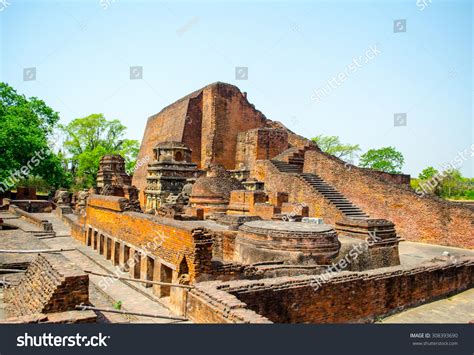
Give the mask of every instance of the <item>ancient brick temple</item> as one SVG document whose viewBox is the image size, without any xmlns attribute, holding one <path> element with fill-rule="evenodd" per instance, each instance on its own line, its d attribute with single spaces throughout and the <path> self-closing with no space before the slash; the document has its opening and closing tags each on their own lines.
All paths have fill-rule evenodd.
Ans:
<svg viewBox="0 0 474 355">
<path fill-rule="evenodd" d="M 107 194 L 114 195 L 120 194 L 120 189 L 124 186 L 131 186 L 131 179 L 129 175 L 125 172 L 125 163 L 124 158 L 119 155 L 106 155 L 101 158 L 99 165 L 99 170 L 97 176 L 97 188 L 99 193 L 107 195 Z"/>
<path fill-rule="evenodd" d="M 123 158 L 116 156 L 105 156 L 101 161 L 96 193 L 80 194 L 80 213 L 63 216 L 63 221 L 69 225 L 73 237 L 89 250 L 129 274 L 128 282 L 138 281 L 145 293 L 175 314 L 195 322 L 230 323 L 301 323 L 370 322 L 409 307 L 466 290 L 473 286 L 474 258 L 467 251 L 474 248 L 474 208 L 428 196 L 418 196 L 406 183 L 408 176 L 384 173 L 349 165 L 340 159 L 324 153 L 311 141 L 294 133 L 278 122 L 269 120 L 248 101 L 247 95 L 234 86 L 223 83 L 213 83 L 184 97 L 148 119 L 138 159 L 151 161 L 148 165 L 137 169 L 131 182 L 124 170 Z M 410 241 L 465 248 L 454 260 L 448 254 L 428 252 L 413 256 L 413 251 L 401 253 L 401 246 Z M 423 249 L 418 243 L 409 247 Z"/>
<path fill-rule="evenodd" d="M 146 178 L 146 185 L 144 193 L 146 201 L 146 210 L 156 209 L 162 206 L 171 195 L 178 195 L 187 183 L 187 179 L 196 178 L 198 174 L 197 164 L 191 162 L 191 151 L 185 144 L 178 142 L 161 142 L 156 145 L 154 149 L 154 160 L 147 166 L 148 174 Z"/>
</svg>

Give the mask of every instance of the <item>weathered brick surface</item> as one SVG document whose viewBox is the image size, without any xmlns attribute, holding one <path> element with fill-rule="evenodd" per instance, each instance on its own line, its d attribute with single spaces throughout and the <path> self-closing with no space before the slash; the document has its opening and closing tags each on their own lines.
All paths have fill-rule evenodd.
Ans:
<svg viewBox="0 0 474 355">
<path fill-rule="evenodd" d="M 125 210 L 125 206 L 127 201 L 127 199 L 123 197 L 109 196 L 91 195 L 88 201 L 88 206 L 93 207 L 97 209 L 105 209 L 118 212 L 122 212 Z"/>
<path fill-rule="evenodd" d="M 19 216 L 23 219 L 41 228 L 43 231 L 48 232 L 53 232 L 53 228 L 51 223 L 46 220 L 43 220 L 36 217 L 30 213 L 25 211 L 21 209 L 15 205 L 10 205 L 9 208 L 9 212 L 14 213 L 14 214 Z"/>
<path fill-rule="evenodd" d="M 83 272 L 61 255 L 49 254 L 39 254 L 29 267 L 17 286 L 5 290 L 5 299 L 7 303 L 7 313 L 11 316 L 21 316 L 30 315 L 38 313 L 48 313 L 61 312 L 75 310 L 75 306 L 89 301 L 88 286 L 89 288 L 89 280 L 88 275 Z"/>
<path fill-rule="evenodd" d="M 336 220 L 342 219 L 343 215 L 339 210 L 320 194 L 293 174 L 280 173 L 277 168 L 269 161 L 260 160 L 256 163 L 256 167 L 251 176 L 265 183 L 265 188 L 268 190 L 288 193 L 288 198 L 289 202 L 307 206 L 309 210 L 309 216 L 323 218 L 324 222 L 334 224 Z"/>
<path fill-rule="evenodd" d="M 213 282 L 199 284 L 199 287 L 189 292 L 187 296 L 186 309 L 186 314 L 194 323 L 271 323 L 268 319 L 247 308 L 245 303 L 241 302 L 234 296 L 226 292 L 215 289 Z"/>
<path fill-rule="evenodd" d="M 255 204 L 260 203 L 265 203 L 267 199 L 265 192 L 257 190 L 256 191 L 242 190 L 233 190 L 230 195 L 230 201 L 227 212 L 228 214 L 245 215 L 255 215 Z"/>
<path fill-rule="evenodd" d="M 36 200 L 36 188 L 34 187 L 26 187 L 18 186 L 17 188 L 16 199 L 19 200 Z"/>
<path fill-rule="evenodd" d="M 86 310 L 88 311 L 71 311 L 55 313 L 41 314 L 43 313 L 36 314 L 17 317 L 12 317 L 2 320 L 2 323 L 11 324 L 34 324 L 38 323 L 55 324 L 74 324 L 97 323 L 97 317 L 94 311 Z"/>
<path fill-rule="evenodd" d="M 377 173 L 346 164 L 338 159 L 318 151 L 308 151 L 305 155 L 305 162 L 304 171 L 317 174 L 333 186 L 372 217 L 388 219 L 396 225 L 398 236 L 408 240 L 469 248 L 474 248 L 474 208 L 457 203 L 450 202 L 431 196 L 420 197 L 412 189 L 407 186 L 381 179 Z M 329 217 L 329 223 L 335 223 L 337 215 Z"/>
<path fill-rule="evenodd" d="M 212 163 L 219 163 L 232 170 L 235 166 L 237 139 L 238 133 L 260 127 L 264 127 L 267 121 L 264 115 L 250 104 L 238 88 L 232 85 L 221 83 L 214 83 L 194 92 L 172 104 L 148 119 L 138 158 L 138 162 L 147 156 L 151 158 L 153 154 L 153 148 L 157 143 L 165 141 L 175 141 L 182 142 L 192 149 L 192 161 L 200 167 L 204 167 Z M 143 191 L 146 185 L 146 177 L 147 167 L 145 163 L 134 172 L 133 185 L 140 189 L 140 200 L 143 204 L 144 200 Z"/>
<path fill-rule="evenodd" d="M 235 242 L 235 260 L 244 264 L 253 264 L 265 261 L 269 262 L 278 261 L 293 265 L 300 265 L 329 264 L 334 257 L 338 254 L 340 246 L 338 240 L 336 231 L 331 226 L 318 224 L 268 221 L 254 221 L 246 223 L 240 227 Z"/>
<path fill-rule="evenodd" d="M 43 200 L 10 200 L 10 205 L 14 205 L 27 212 L 34 213 L 48 213 L 52 211 L 52 205 L 51 201 Z"/>
<path fill-rule="evenodd" d="M 202 148 L 201 149 L 201 166 L 205 167 L 211 163 L 217 163 L 221 164 L 228 169 L 234 169 L 235 163 L 237 140 L 237 136 L 241 132 L 260 127 L 264 127 L 267 120 L 264 115 L 249 103 L 245 95 L 241 93 L 239 89 L 232 85 L 221 83 L 216 83 L 205 88 L 203 92 Z"/>
<path fill-rule="evenodd" d="M 371 322 L 382 316 L 391 314 L 400 310 L 468 289 L 473 286 L 474 260 L 465 258 L 455 264 L 448 262 L 428 263 L 415 268 L 394 267 L 364 272 L 343 272 L 334 274 L 318 287 L 314 276 L 284 277 L 251 281 L 208 282 L 199 284 L 190 292 L 188 300 L 188 313 L 192 319 L 198 322 L 221 322 L 236 323 L 245 321 L 252 322 L 260 322 L 264 319 L 257 319 L 256 314 L 277 323 L 354 323 Z M 244 311 L 252 310 L 257 313 L 247 314 L 250 318 L 235 318 L 235 310 Z"/>
<path fill-rule="evenodd" d="M 157 143 L 168 141 L 180 141 L 184 143 L 193 150 L 193 162 L 200 163 L 200 136 L 195 126 L 200 126 L 201 118 L 200 110 L 196 108 L 196 104 L 192 104 L 193 100 L 197 100 L 202 101 L 202 90 L 198 90 L 170 105 L 148 119 L 137 161 L 145 161 L 147 156 L 150 160 L 153 158 L 153 149 Z M 134 171 L 132 184 L 140 190 L 140 200 L 143 206 L 144 200 L 143 192 L 146 186 L 147 164 L 143 164 Z M 186 140 L 184 140 L 185 134 L 185 130 L 190 131 L 186 133 Z M 194 109 L 189 110 L 190 104 Z"/>
<path fill-rule="evenodd" d="M 89 198 L 85 222 L 86 230 L 81 236 L 72 231 L 74 238 L 84 241 L 84 235 L 89 227 L 97 230 L 101 233 L 125 242 L 139 250 L 143 250 L 167 263 L 174 265 L 177 270 L 183 255 L 189 263 L 189 275 L 192 280 L 201 274 L 210 273 L 211 269 L 212 249 L 212 237 L 202 228 L 192 227 L 172 220 L 135 212 L 121 212 L 117 211 L 120 201 L 124 198 L 109 196 L 93 195 Z"/>
<path fill-rule="evenodd" d="M 240 132 L 237 137 L 236 158 L 235 168 L 238 169 L 243 167 L 248 170 L 253 170 L 256 160 L 272 159 L 279 154 L 288 149 L 288 132 L 280 129 L 261 128 L 257 128 L 244 132 Z"/>
</svg>

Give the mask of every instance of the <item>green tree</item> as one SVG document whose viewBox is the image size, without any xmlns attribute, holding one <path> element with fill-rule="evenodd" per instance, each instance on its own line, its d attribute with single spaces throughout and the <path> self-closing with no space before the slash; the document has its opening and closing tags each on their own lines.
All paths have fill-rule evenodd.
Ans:
<svg viewBox="0 0 474 355">
<path fill-rule="evenodd" d="M 449 198 L 462 195 L 464 191 L 463 184 L 463 179 L 461 174 L 459 170 L 453 170 L 447 172 L 443 178 L 440 183 L 440 193 L 442 197 Z"/>
<path fill-rule="evenodd" d="M 419 188 L 426 193 L 426 192 L 433 193 L 440 197 L 441 193 L 441 188 L 440 183 L 444 176 L 438 172 L 440 171 L 431 166 L 426 168 L 420 173 L 418 177 L 417 182 L 412 182 L 412 186 L 416 190 Z"/>
<path fill-rule="evenodd" d="M 404 163 L 404 158 L 402 154 L 392 147 L 386 147 L 378 149 L 371 149 L 361 156 L 359 164 L 361 167 L 373 169 L 390 173 L 400 173 Z"/>
<path fill-rule="evenodd" d="M 352 160 L 354 156 L 360 149 L 360 145 L 343 144 L 338 136 L 329 136 L 319 135 L 311 139 L 313 142 L 317 144 L 320 149 L 324 152 L 335 156 L 341 159 L 348 159 Z"/>
<path fill-rule="evenodd" d="M 12 87 L 5 83 L 0 83 L 0 193 L 9 189 L 23 181 L 28 181 L 28 177 L 33 176 L 44 179 L 50 186 L 66 186 L 70 183 L 68 174 L 63 168 L 60 157 L 50 150 L 48 144 L 48 139 L 59 119 L 59 115 L 42 101 L 34 97 L 28 98 L 17 93 Z"/>
<path fill-rule="evenodd" d="M 421 180 L 427 180 L 432 179 L 437 175 L 439 174 L 438 170 L 430 166 L 430 167 L 425 168 L 419 175 L 418 178 Z"/>
<path fill-rule="evenodd" d="M 83 118 L 77 118 L 67 125 L 62 127 L 65 134 L 65 139 L 64 146 L 69 154 L 69 162 L 75 178 L 75 182 L 78 188 L 94 186 L 96 179 L 100 160 L 103 155 L 110 154 L 121 154 L 126 160 L 126 169 L 133 167 L 139 150 L 139 142 L 135 140 L 124 139 L 126 128 L 119 120 L 112 120 L 108 121 L 102 114 L 92 114 Z"/>
</svg>

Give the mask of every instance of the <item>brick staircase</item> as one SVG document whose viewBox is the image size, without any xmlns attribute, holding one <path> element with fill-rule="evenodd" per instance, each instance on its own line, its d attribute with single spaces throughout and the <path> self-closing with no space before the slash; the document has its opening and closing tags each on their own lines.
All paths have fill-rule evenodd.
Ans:
<svg viewBox="0 0 474 355">
<path fill-rule="evenodd" d="M 281 161 L 272 160 L 271 162 L 275 165 L 280 172 L 297 174 L 301 174 L 303 170 L 303 165 L 288 163 Z"/>
<path fill-rule="evenodd" d="M 367 214 L 357 206 L 350 201 L 342 194 L 316 174 L 307 173 L 303 173 L 304 158 L 301 157 L 301 153 L 304 157 L 304 150 L 300 150 L 289 157 L 287 162 L 275 160 L 271 160 L 274 166 L 281 172 L 295 174 L 301 179 L 322 195 L 340 211 L 346 218 L 363 219 L 370 218 Z"/>
<path fill-rule="evenodd" d="M 303 173 L 299 176 L 327 199 L 340 210 L 345 217 L 352 218 L 363 219 L 370 217 L 365 213 L 357 206 L 350 202 L 345 196 L 323 180 L 322 178 L 315 174 Z"/>
</svg>

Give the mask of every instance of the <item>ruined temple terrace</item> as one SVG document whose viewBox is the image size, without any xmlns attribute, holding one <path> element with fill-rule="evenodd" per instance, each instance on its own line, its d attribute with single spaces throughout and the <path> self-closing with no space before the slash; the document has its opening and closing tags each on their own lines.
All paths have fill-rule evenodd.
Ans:
<svg viewBox="0 0 474 355">
<path fill-rule="evenodd" d="M 138 159 L 146 162 L 130 176 L 125 170 L 124 158 L 108 154 L 101 159 L 96 185 L 88 191 L 70 192 L 62 188 L 51 199 L 40 199 L 33 190 L 21 189 L 4 198 L 0 213 L 0 268 L 4 277 L 0 294 L 0 321 L 10 323 L 85 323 L 96 322 L 131 323 L 357 323 L 430 321 L 425 309 L 435 309 L 452 322 L 466 323 L 474 319 L 465 302 L 472 292 L 474 261 L 474 207 L 416 194 L 407 183 L 410 176 L 384 173 L 352 166 L 323 152 L 311 141 L 294 133 L 279 122 L 270 120 L 250 103 L 246 95 L 233 85 L 217 82 L 195 91 L 148 118 Z"/>
</svg>

